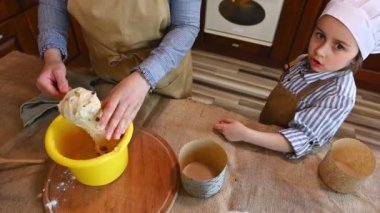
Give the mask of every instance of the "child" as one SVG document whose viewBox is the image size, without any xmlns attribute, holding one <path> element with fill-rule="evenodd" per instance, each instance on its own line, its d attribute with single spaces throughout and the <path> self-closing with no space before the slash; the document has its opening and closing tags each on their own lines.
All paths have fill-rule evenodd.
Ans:
<svg viewBox="0 0 380 213">
<path fill-rule="evenodd" d="M 268 97 L 267 102 L 261 113 L 259 122 L 264 124 L 267 130 L 263 131 L 257 128 L 252 129 L 235 120 L 225 119 L 218 121 L 213 127 L 225 136 L 228 141 L 242 141 L 280 152 L 284 152 L 289 159 L 297 159 L 311 152 L 314 148 L 319 147 L 329 142 L 355 105 L 356 89 L 353 74 L 360 66 L 363 60 L 371 53 L 378 53 L 380 49 L 380 0 L 332 0 L 328 4 L 320 17 L 309 42 L 308 53 L 285 71 L 278 84 Z"/>
</svg>

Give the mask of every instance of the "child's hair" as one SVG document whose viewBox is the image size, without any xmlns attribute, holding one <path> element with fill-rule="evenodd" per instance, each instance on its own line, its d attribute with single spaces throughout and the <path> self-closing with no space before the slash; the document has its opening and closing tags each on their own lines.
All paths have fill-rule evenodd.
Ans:
<svg viewBox="0 0 380 213">
<path fill-rule="evenodd" d="M 357 71 L 361 68 L 363 61 L 362 55 L 360 51 L 359 51 L 357 55 L 355 57 L 352 64 L 351 62 L 350 65 L 349 64 L 348 69 L 350 69 L 355 75 Z M 345 70 L 347 70 L 346 68 Z"/>
</svg>

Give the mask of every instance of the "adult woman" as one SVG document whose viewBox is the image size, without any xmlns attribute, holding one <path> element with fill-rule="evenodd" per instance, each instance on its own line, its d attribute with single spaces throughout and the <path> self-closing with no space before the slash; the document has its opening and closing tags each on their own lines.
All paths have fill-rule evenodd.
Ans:
<svg viewBox="0 0 380 213">
<path fill-rule="evenodd" d="M 103 102 L 103 115 L 99 123 L 100 127 L 106 129 L 106 139 L 112 138 L 119 139 L 140 108 L 148 92 L 154 90 L 162 94 L 177 98 L 184 97 L 189 94 L 191 86 L 191 60 L 189 52 L 199 30 L 200 0 L 158 0 L 154 1 L 144 0 L 135 1 L 115 0 L 104 1 L 100 0 L 40 0 L 39 11 L 39 46 L 41 55 L 46 63 L 36 83 L 40 90 L 50 96 L 61 98 L 70 88 L 65 77 L 66 69 L 63 62 L 67 57 L 66 40 L 67 35 L 68 12 L 80 23 L 89 52 L 92 67 L 98 76 L 107 81 L 118 83 Z"/>
</svg>

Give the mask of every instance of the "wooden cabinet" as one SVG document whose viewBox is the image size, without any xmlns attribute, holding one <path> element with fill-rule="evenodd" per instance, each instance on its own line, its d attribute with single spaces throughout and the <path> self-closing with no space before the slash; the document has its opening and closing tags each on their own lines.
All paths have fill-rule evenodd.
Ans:
<svg viewBox="0 0 380 213">
<path fill-rule="evenodd" d="M 308 42 L 317 20 L 329 0 L 315 0 L 311 1 L 305 0 L 284 0 L 282 11 L 277 28 L 272 47 L 263 46 L 256 44 L 206 33 L 203 31 L 204 27 L 206 1 L 202 1 L 201 30 L 195 44 L 195 48 L 209 51 L 266 66 L 277 68 L 282 68 L 284 64 L 292 60 L 299 55 L 305 53 L 307 49 Z M 361 70 L 358 71 L 355 77 L 358 87 L 361 88 L 378 92 L 380 91 L 380 54 L 369 56 L 365 61 Z"/>
<path fill-rule="evenodd" d="M 0 26 L 0 38 L 1 36 L 0 45 L 0 57 L 4 56 L 11 51 L 16 50 L 27 53 L 37 55 L 38 53 L 37 43 L 35 41 L 32 33 L 24 16 L 25 15 L 18 15 L 7 21 Z"/>
<path fill-rule="evenodd" d="M 38 0 L 21 0 L 17 1 L 13 0 L 0 0 L 0 57 L 5 55 L 14 50 L 30 54 L 39 55 L 37 42 L 38 34 L 37 22 L 38 12 Z M 75 21 L 74 19 L 70 19 L 70 22 L 68 36 L 68 47 L 69 57 L 66 63 L 69 67 L 89 66 L 87 50 L 82 38 L 79 25 Z"/>
<path fill-rule="evenodd" d="M 367 58 L 363 64 L 362 69 L 360 69 L 357 73 L 355 77 L 356 78 L 356 82 L 359 88 L 361 88 L 373 91 L 379 93 L 380 89 L 380 54 L 375 54 L 377 55 L 371 55 Z"/>
<path fill-rule="evenodd" d="M 38 54 L 38 48 L 33 34 L 29 25 L 27 17 L 22 13 L 23 9 L 21 5 L 17 1 L 11 0 L 0 0 L 0 5 L 0 57 L 4 56 L 11 51 L 16 50 L 31 54 Z"/>
</svg>

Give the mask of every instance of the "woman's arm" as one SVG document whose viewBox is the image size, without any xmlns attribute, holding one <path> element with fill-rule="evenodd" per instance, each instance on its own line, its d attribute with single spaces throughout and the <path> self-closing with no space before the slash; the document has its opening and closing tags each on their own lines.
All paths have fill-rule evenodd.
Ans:
<svg viewBox="0 0 380 213">
<path fill-rule="evenodd" d="M 171 0 L 170 5 L 171 23 L 169 31 L 164 37 L 162 41 L 158 47 L 154 49 L 149 57 L 143 61 L 138 70 L 143 74 L 145 78 L 149 83 L 153 90 L 157 84 L 165 75 L 179 64 L 185 55 L 191 48 L 199 32 L 201 0 Z"/>
<path fill-rule="evenodd" d="M 67 18 L 67 10 L 66 12 L 67 1 L 61 0 L 40 0 L 38 11 L 38 25 L 39 31 L 38 42 L 40 57 L 44 59 L 44 66 L 36 82 L 36 85 L 41 92 L 52 97 L 62 98 L 69 89 L 69 87 L 66 77 L 66 68 L 63 62 L 68 57 L 67 48 L 67 27 L 68 23 Z"/>
<path fill-rule="evenodd" d="M 45 51 L 52 48 L 58 49 L 60 51 L 62 59 L 64 60 L 68 57 L 67 46 L 67 35 L 68 21 L 67 4 L 67 0 L 40 0 L 38 10 L 38 27 L 39 31 L 38 42 L 39 50 L 41 58 L 44 58 Z"/>
</svg>

